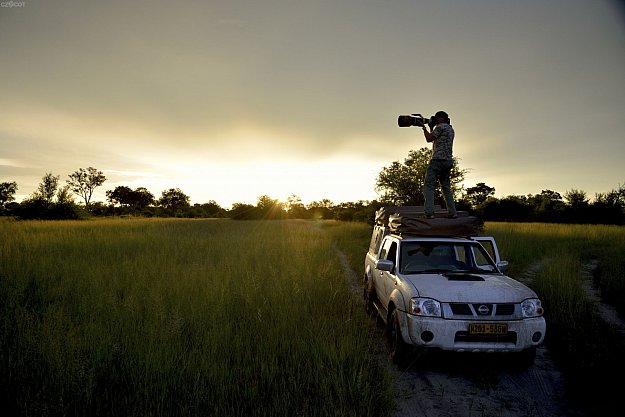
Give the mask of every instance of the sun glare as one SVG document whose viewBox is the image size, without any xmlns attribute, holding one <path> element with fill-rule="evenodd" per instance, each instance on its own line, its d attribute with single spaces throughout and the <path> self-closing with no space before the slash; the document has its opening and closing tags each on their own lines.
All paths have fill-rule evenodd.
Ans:
<svg viewBox="0 0 625 417">
<path fill-rule="evenodd" d="M 298 196 L 304 204 L 328 198 L 335 203 L 375 198 L 372 191 L 373 183 L 368 167 L 363 163 L 349 163 L 334 161 L 308 162 L 262 161 L 243 163 L 233 162 L 224 164 L 176 163 L 171 162 L 161 166 L 161 175 L 157 176 L 137 178 L 137 184 L 142 181 L 144 186 L 152 191 L 158 199 L 161 191 L 170 188 L 179 188 L 190 197 L 192 203 L 203 203 L 213 200 L 225 207 L 238 203 L 255 204 L 260 196 L 265 195 L 283 202 L 293 195 Z"/>
</svg>

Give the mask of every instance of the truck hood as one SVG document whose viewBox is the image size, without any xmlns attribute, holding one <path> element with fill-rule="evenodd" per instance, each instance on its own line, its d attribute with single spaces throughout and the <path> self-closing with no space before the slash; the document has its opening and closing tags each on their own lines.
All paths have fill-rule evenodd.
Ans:
<svg viewBox="0 0 625 417">
<path fill-rule="evenodd" d="M 403 275 L 402 278 L 412 285 L 420 297 L 426 297 L 435 299 L 441 302 L 477 302 L 500 303 L 518 303 L 525 299 L 538 297 L 533 291 L 521 283 L 507 276 L 498 274 L 440 274 L 425 274 Z"/>
</svg>

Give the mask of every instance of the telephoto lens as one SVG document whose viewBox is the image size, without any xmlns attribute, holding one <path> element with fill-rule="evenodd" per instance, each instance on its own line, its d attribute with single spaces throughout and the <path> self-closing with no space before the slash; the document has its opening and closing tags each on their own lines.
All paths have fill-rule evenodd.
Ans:
<svg viewBox="0 0 625 417">
<path fill-rule="evenodd" d="M 398 123 L 399 127 L 423 126 L 424 124 L 429 122 L 429 120 L 424 118 L 419 114 L 413 114 L 411 115 L 402 115 L 398 116 Z"/>
<path fill-rule="evenodd" d="M 413 116 L 405 115 L 401 115 L 399 116 L 398 117 L 398 123 L 399 127 L 409 127 L 413 125 L 412 122 Z"/>
</svg>

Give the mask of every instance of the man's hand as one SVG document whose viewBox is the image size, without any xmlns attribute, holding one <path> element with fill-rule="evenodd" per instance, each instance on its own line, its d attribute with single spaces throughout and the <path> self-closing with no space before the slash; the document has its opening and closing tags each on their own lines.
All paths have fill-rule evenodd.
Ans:
<svg viewBox="0 0 625 417">
<path fill-rule="evenodd" d="M 433 142 L 437 138 L 429 132 L 428 131 L 425 125 L 422 127 L 425 138 L 427 142 Z"/>
</svg>

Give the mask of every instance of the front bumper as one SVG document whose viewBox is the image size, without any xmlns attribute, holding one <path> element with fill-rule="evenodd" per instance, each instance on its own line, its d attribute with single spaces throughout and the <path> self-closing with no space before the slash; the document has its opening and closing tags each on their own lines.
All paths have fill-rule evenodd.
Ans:
<svg viewBox="0 0 625 417">
<path fill-rule="evenodd" d="M 503 335 L 473 335 L 469 333 L 469 324 L 477 322 L 473 320 L 448 319 L 417 316 L 400 311 L 399 319 L 403 338 L 405 342 L 416 346 L 439 348 L 445 350 L 464 352 L 519 352 L 540 345 L 544 340 L 546 329 L 544 317 L 528 318 L 518 320 L 490 321 L 488 323 L 507 324 L 507 333 Z"/>
</svg>

